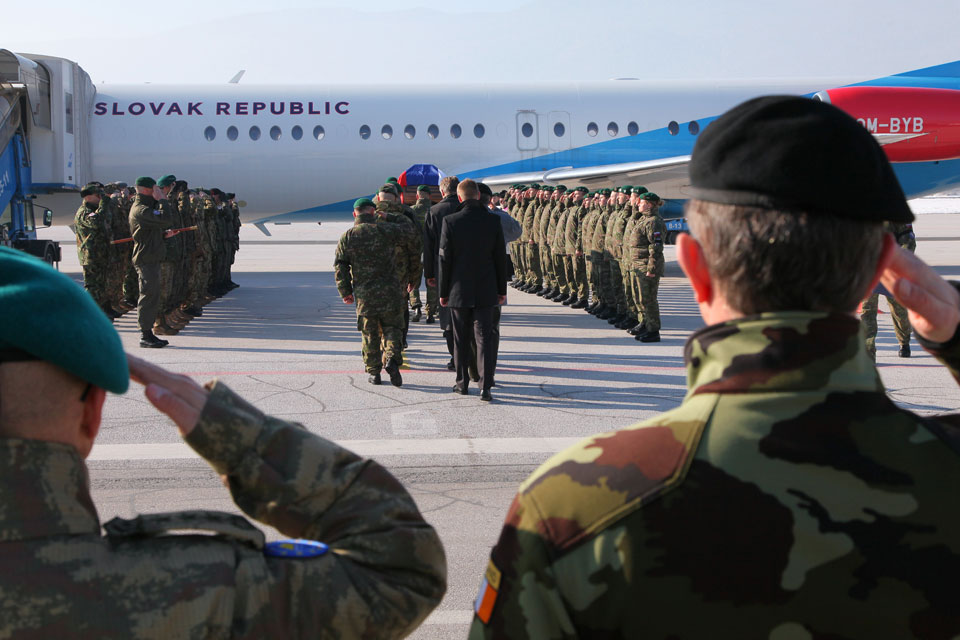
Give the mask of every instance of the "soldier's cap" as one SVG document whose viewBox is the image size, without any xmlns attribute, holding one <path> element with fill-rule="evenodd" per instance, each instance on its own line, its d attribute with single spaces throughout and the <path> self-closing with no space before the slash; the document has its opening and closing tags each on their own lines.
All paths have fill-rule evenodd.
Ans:
<svg viewBox="0 0 960 640">
<path fill-rule="evenodd" d="M 417 192 L 420 193 L 430 193 L 431 191 L 429 186 L 427 185 L 419 185 L 417 188 Z"/>
<path fill-rule="evenodd" d="M 0 246 L 0 307 L 4 310 L 0 317 L 0 362 L 36 359 L 54 364 L 85 381 L 103 389 L 119 394 L 126 392 L 129 385 L 129 373 L 126 357 L 119 336 L 102 310 L 98 308 L 90 295 L 70 278 L 52 268 L 43 261 L 18 250 Z"/>
<path fill-rule="evenodd" d="M 612 189 L 608 188 L 604 188 L 603 190 L 602 188 L 602 193 L 604 196 L 608 196 L 612 194 Z"/>
<path fill-rule="evenodd" d="M 227 200 L 231 200 L 235 199 L 236 195 L 235 193 L 227 193 L 226 192 L 225 197 Z"/>
<path fill-rule="evenodd" d="M 647 188 L 643 186 L 637 186 L 633 187 L 633 193 L 637 194 L 638 195 L 649 192 Z"/>
<path fill-rule="evenodd" d="M 399 184 L 398 182 L 398 178 L 394 177 L 388 177 L 385 182 L 388 183 Z"/>
<path fill-rule="evenodd" d="M 566 186 L 561 184 L 562 185 L 557 185 L 555 188 L 556 191 L 560 192 L 564 192 L 568 191 Z"/>
<path fill-rule="evenodd" d="M 586 194 L 589 193 L 589 189 L 583 186 L 580 186 L 575 189 L 575 191 Z"/>
<path fill-rule="evenodd" d="M 107 183 L 104 187 L 104 194 L 110 195 L 119 191 L 118 187 L 117 187 L 116 183 Z M 82 190 L 81 193 L 82 195 Z"/>
<path fill-rule="evenodd" d="M 534 183 L 529 186 L 530 189 L 540 189 L 541 187 L 538 183 Z"/>
<path fill-rule="evenodd" d="M 101 188 L 94 183 L 88 183 L 81 189 L 80 193 L 81 197 L 85 197 L 91 195 L 96 195 L 100 192 Z"/>
<path fill-rule="evenodd" d="M 554 191 L 554 187 L 549 185 L 545 185 L 540 188 L 540 190 L 548 192 L 552 192 Z"/>
<path fill-rule="evenodd" d="M 390 183 L 386 183 L 380 188 L 379 193 L 389 193 L 394 195 L 398 195 L 398 191 L 395 184 Z"/>
<path fill-rule="evenodd" d="M 171 185 L 176 182 L 176 177 L 171 174 L 167 174 L 160 177 L 157 182 L 157 186 L 163 188 Z"/>
<path fill-rule="evenodd" d="M 622 193 L 628 195 L 630 195 L 632 191 L 631 187 L 623 186 L 622 186 L 617 189 L 617 192 Z"/>
<path fill-rule="evenodd" d="M 657 194 L 650 192 L 646 192 L 641 195 L 641 199 L 648 201 L 655 202 L 659 202 L 660 198 Z"/>
<path fill-rule="evenodd" d="M 689 168 L 692 196 L 705 201 L 852 219 L 864 222 L 911 222 L 914 217 L 908 206 L 902 189 L 883 150 L 870 133 L 854 119 L 836 107 L 817 100 L 792 96 L 766 96 L 747 101 L 726 112 L 705 128 L 695 144 Z"/>
<path fill-rule="evenodd" d="M 211 189 L 210 190 L 210 194 L 222 197 L 224 196 L 224 192 L 218 188 L 213 188 Z"/>
<path fill-rule="evenodd" d="M 476 184 L 481 195 L 493 196 L 493 192 L 489 185 L 482 182 Z"/>
<path fill-rule="evenodd" d="M 372 200 L 368 198 L 360 198 L 355 201 L 353 207 L 355 211 L 365 208 L 375 208 L 376 206 Z"/>
<path fill-rule="evenodd" d="M 127 183 L 120 181 L 119 181 L 112 183 L 119 189 L 124 189 L 128 187 Z"/>
<path fill-rule="evenodd" d="M 146 176 L 142 176 L 137 178 L 135 182 L 135 186 L 139 187 L 152 188 L 156 185 L 156 181 L 152 177 Z"/>
<path fill-rule="evenodd" d="M 174 184 L 174 190 L 179 191 L 184 191 L 188 190 L 188 185 L 187 181 L 183 180 L 177 180 Z"/>
</svg>

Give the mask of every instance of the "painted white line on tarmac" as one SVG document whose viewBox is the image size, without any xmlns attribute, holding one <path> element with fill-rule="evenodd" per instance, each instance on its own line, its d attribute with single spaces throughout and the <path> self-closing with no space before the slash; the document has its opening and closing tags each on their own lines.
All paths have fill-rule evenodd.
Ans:
<svg viewBox="0 0 960 640">
<path fill-rule="evenodd" d="M 464 610 L 436 610 L 428 616 L 422 624 L 423 626 L 430 625 L 440 625 L 467 624 L 471 623 L 474 613 L 472 609 Z"/>
<path fill-rule="evenodd" d="M 362 456 L 376 458 L 388 456 L 494 454 L 545 453 L 555 453 L 583 439 L 578 437 L 556 437 L 536 438 L 526 437 L 522 438 L 477 438 L 357 440 L 339 440 L 338 444 Z M 189 446 L 182 443 L 113 444 L 96 444 L 87 461 L 116 461 L 189 459 L 199 457 Z"/>
</svg>

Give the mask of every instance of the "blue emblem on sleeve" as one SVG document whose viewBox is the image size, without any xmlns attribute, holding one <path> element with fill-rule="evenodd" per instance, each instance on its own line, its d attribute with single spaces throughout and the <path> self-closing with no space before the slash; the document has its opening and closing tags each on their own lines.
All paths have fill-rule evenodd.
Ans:
<svg viewBox="0 0 960 640">
<path fill-rule="evenodd" d="M 302 539 L 291 539 L 265 543 L 264 551 L 265 555 L 272 557 L 301 558 L 310 558 L 322 556 L 328 552 L 329 548 L 327 544 L 317 541 Z"/>
</svg>

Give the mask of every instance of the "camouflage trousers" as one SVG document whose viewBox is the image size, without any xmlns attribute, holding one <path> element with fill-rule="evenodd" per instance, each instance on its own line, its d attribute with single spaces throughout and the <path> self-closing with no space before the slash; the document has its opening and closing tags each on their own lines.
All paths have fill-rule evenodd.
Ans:
<svg viewBox="0 0 960 640">
<path fill-rule="evenodd" d="M 618 312 L 622 313 L 626 313 L 626 302 L 623 285 L 623 273 L 622 275 L 620 260 L 612 256 L 608 263 L 608 270 L 609 274 L 608 283 L 608 294 L 612 303 L 616 305 Z"/>
<path fill-rule="evenodd" d="M 521 276 L 526 274 L 527 270 L 526 263 L 525 245 L 520 242 L 511 243 L 511 254 L 514 262 L 515 272 L 519 275 L 515 278 L 519 281 L 523 279 Z"/>
<path fill-rule="evenodd" d="M 107 264 L 102 264 L 97 261 L 92 261 L 86 265 L 82 265 L 84 287 L 96 303 L 100 306 L 108 305 L 111 301 L 109 293 L 110 281 L 110 273 L 109 269 L 111 265 Z"/>
<path fill-rule="evenodd" d="M 552 260 L 554 280 L 557 288 L 566 293 L 569 293 L 569 284 L 566 275 L 566 271 L 564 261 L 565 256 L 554 253 L 552 256 Z"/>
<path fill-rule="evenodd" d="M 610 306 L 615 305 L 615 297 L 611 298 L 609 281 L 610 277 L 609 267 L 609 263 L 605 255 L 601 253 L 599 259 L 595 261 L 594 266 L 596 274 L 597 286 L 597 290 L 599 297 L 603 304 Z"/>
<path fill-rule="evenodd" d="M 659 331 L 661 327 L 661 323 L 659 307 L 657 298 L 659 286 L 660 276 L 647 277 L 645 269 L 635 271 L 636 276 L 638 283 L 637 288 L 639 295 L 639 299 L 641 314 L 638 319 L 642 322 L 648 331 Z"/>
<path fill-rule="evenodd" d="M 357 327 L 362 335 L 362 355 L 366 372 L 372 374 L 379 373 L 386 362 L 392 360 L 398 364 L 402 364 L 402 336 L 404 325 L 404 312 L 401 308 L 396 311 L 372 315 L 358 316 Z"/>
<path fill-rule="evenodd" d="M 201 251 L 197 253 L 193 263 L 193 267 L 189 275 L 188 292 L 186 302 L 191 306 L 200 307 L 208 289 L 210 266 L 210 261 L 209 256 Z"/>
<path fill-rule="evenodd" d="M 602 300 L 602 296 L 600 280 L 600 275 L 602 267 L 602 253 L 591 250 L 587 263 L 587 275 L 593 301 L 598 302 Z"/>
<path fill-rule="evenodd" d="M 567 275 L 568 284 L 572 295 L 579 300 L 587 300 L 589 290 L 586 273 L 586 261 L 584 256 L 571 255 L 564 258 L 564 264 Z"/>
<path fill-rule="evenodd" d="M 179 266 L 179 262 L 173 262 L 165 261 L 160 264 L 160 290 L 158 311 L 161 315 L 167 313 L 172 310 L 173 300 L 175 291 L 177 272 Z"/>
<path fill-rule="evenodd" d="M 424 311 L 429 316 L 434 316 L 438 314 L 440 309 L 439 302 L 438 288 L 429 284 L 425 284 L 426 289 Z M 419 291 L 418 289 L 413 292 L 419 296 Z"/>
<path fill-rule="evenodd" d="M 135 303 L 139 297 L 139 276 L 131 261 L 125 262 L 125 270 L 124 279 L 122 287 L 124 300 Z"/>
<path fill-rule="evenodd" d="M 632 261 L 625 260 L 621 264 L 622 284 L 624 294 L 626 313 L 632 317 L 639 317 L 640 313 L 639 294 L 638 288 L 635 282 L 636 278 L 634 272 Z"/>
<path fill-rule="evenodd" d="M 876 360 L 876 338 L 878 331 L 877 315 L 878 311 L 879 293 L 872 293 L 863 304 L 861 312 L 861 320 L 866 336 L 866 350 L 872 359 Z M 909 345 L 912 329 L 909 320 L 907 310 L 896 301 L 893 297 L 887 296 L 887 300 L 889 305 L 895 333 L 899 345 Z"/>
<path fill-rule="evenodd" d="M 555 283 L 554 277 L 552 271 L 552 254 L 549 245 L 543 244 L 539 245 L 540 255 L 540 262 L 542 283 L 544 287 L 553 287 Z"/>
<path fill-rule="evenodd" d="M 421 267 L 414 279 L 415 284 L 413 290 L 407 294 L 409 307 L 414 310 L 422 308 L 422 303 L 420 293 L 420 286 L 422 281 L 423 271 L 422 267 Z"/>
<path fill-rule="evenodd" d="M 527 267 L 528 269 L 526 281 L 529 283 L 538 285 L 543 283 L 540 261 L 540 257 L 539 246 L 535 244 L 527 244 L 525 250 L 527 258 Z"/>
</svg>

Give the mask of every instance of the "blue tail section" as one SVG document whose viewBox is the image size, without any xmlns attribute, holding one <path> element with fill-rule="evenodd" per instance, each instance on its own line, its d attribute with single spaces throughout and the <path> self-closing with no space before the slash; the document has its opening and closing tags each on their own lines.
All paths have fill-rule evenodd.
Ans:
<svg viewBox="0 0 960 640">
<path fill-rule="evenodd" d="M 960 60 L 952 62 L 907 72 L 896 74 L 896 77 L 915 77 L 938 78 L 960 78 Z"/>
</svg>

